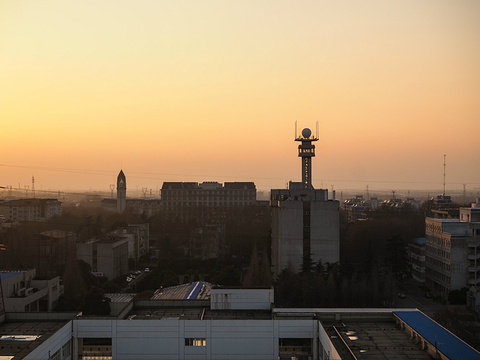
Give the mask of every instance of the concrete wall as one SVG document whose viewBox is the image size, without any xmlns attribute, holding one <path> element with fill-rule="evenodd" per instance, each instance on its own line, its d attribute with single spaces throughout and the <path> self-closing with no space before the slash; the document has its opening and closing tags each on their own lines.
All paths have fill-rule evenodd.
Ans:
<svg viewBox="0 0 480 360">
<path fill-rule="evenodd" d="M 213 310 L 238 309 L 247 309 L 270 310 L 274 302 L 274 293 L 273 289 L 211 289 L 211 303 L 210 308 Z"/>
<path fill-rule="evenodd" d="M 69 346 L 71 355 L 75 354 L 75 346 L 74 341 L 71 341 L 72 337 L 72 322 L 68 322 L 67 324 L 41 344 L 31 352 L 22 359 L 27 360 L 48 360 L 58 351 L 62 352 L 64 346 Z M 71 356 L 69 357 L 59 357 L 62 359 L 67 360 L 75 358 Z"/>
<path fill-rule="evenodd" d="M 288 269 L 298 273 L 301 269 L 303 258 L 303 202 L 300 200 L 287 200 L 278 202 L 278 206 L 272 206 L 272 270 L 275 275 L 279 275 L 283 269 Z M 313 262 L 317 262 L 321 260 L 324 265 L 326 262 L 334 263 L 339 261 L 339 201 L 311 201 L 310 215 L 311 219 L 310 226 L 310 235 L 311 257 Z"/>
<path fill-rule="evenodd" d="M 185 359 L 262 360 L 278 359 L 279 345 L 279 338 L 309 338 L 313 340 L 315 352 L 318 336 L 318 322 L 313 320 L 145 320 L 75 320 L 73 327 L 74 338 L 112 338 L 112 354 L 114 359 L 121 360 Z M 205 339 L 205 346 L 186 346 L 185 339 Z"/>
</svg>

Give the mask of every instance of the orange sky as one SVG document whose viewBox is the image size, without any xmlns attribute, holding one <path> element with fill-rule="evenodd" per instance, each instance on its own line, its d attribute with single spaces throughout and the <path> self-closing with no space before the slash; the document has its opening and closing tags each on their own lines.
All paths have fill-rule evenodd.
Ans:
<svg viewBox="0 0 480 360">
<path fill-rule="evenodd" d="M 315 188 L 357 189 L 442 189 L 443 155 L 447 154 L 447 189 L 480 189 L 479 138 L 480 128 L 480 2 L 476 0 L 454 1 L 287 1 L 283 0 L 201 1 L 108 1 L 30 1 L 0 2 L 0 186 L 29 186 L 34 175 L 37 189 L 109 189 L 121 167 L 127 176 L 127 189 L 159 188 L 164 181 L 254 181 L 259 189 L 283 187 L 288 180 L 300 181 L 301 173 L 294 137 L 295 120 L 299 128 L 320 126 L 320 139 L 313 165 L 313 181 Z"/>
</svg>

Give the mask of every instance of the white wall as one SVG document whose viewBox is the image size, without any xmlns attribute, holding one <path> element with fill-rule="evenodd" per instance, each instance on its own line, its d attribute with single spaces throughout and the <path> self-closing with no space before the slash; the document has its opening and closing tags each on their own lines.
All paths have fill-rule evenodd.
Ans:
<svg viewBox="0 0 480 360">
<path fill-rule="evenodd" d="M 23 358 L 26 360 L 47 360 L 57 351 L 62 350 L 62 346 L 68 342 L 72 337 L 72 322 L 69 322 L 44 342 Z"/>
<path fill-rule="evenodd" d="M 270 310 L 272 305 L 274 302 L 274 293 L 273 289 L 227 289 L 222 288 L 218 289 L 211 289 L 211 310 L 230 309 L 247 309 Z"/>
<path fill-rule="evenodd" d="M 81 338 L 112 337 L 112 354 L 114 359 L 119 360 L 187 359 L 258 360 L 267 360 L 278 359 L 279 338 L 312 338 L 315 344 L 318 338 L 317 321 L 313 320 L 172 320 L 74 320 L 74 337 Z M 185 338 L 206 338 L 206 347 L 185 346 Z"/>
</svg>

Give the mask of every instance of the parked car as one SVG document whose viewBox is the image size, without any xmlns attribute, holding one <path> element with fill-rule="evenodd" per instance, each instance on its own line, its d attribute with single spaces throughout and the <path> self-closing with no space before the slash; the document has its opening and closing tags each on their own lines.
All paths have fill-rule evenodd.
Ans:
<svg viewBox="0 0 480 360">
<path fill-rule="evenodd" d="M 399 298 L 404 299 L 406 298 L 406 294 L 402 292 L 399 292 L 397 295 Z"/>
<path fill-rule="evenodd" d="M 132 280 L 132 278 L 128 276 L 126 279 L 127 282 L 131 282 Z"/>
<path fill-rule="evenodd" d="M 147 266 L 147 269 L 146 267 L 144 271 L 146 272 L 150 272 L 150 270 Z"/>
</svg>

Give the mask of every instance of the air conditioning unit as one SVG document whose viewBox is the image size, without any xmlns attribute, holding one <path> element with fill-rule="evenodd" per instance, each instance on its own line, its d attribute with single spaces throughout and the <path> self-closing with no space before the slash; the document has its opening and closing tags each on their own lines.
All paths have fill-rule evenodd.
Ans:
<svg viewBox="0 0 480 360">
<path fill-rule="evenodd" d="M 27 288 L 25 291 L 25 296 L 27 296 L 33 294 L 33 288 Z"/>
</svg>

